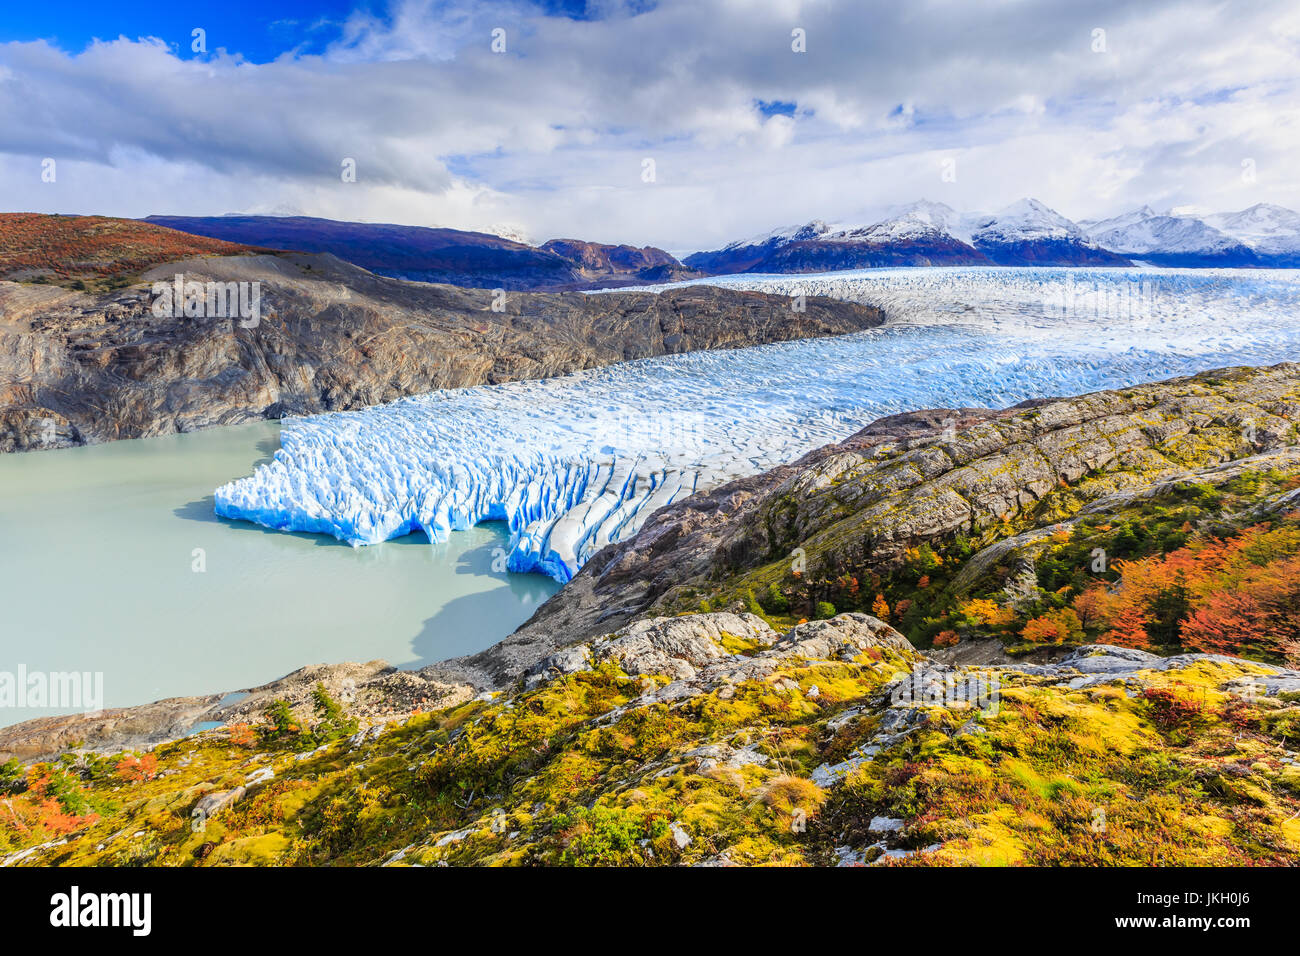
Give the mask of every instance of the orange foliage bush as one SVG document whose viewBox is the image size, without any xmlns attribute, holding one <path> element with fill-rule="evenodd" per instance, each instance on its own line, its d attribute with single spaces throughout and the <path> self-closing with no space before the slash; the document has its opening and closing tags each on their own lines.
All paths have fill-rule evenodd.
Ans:
<svg viewBox="0 0 1300 956">
<path fill-rule="evenodd" d="M 944 648 L 954 646 L 958 643 L 960 639 L 958 634 L 952 630 L 944 630 L 935 636 L 932 643 L 935 648 Z"/>
<path fill-rule="evenodd" d="M 236 723 L 228 726 L 228 738 L 230 743 L 237 746 L 252 746 L 256 740 L 256 735 L 251 725 L 247 723 Z"/>
<path fill-rule="evenodd" d="M 1107 628 L 1101 640 L 1123 646 L 1148 647 L 1159 637 L 1173 637 L 1185 647 L 1208 653 L 1239 654 L 1249 652 L 1292 662 L 1300 661 L 1300 528 L 1293 520 L 1275 527 L 1254 526 L 1231 538 L 1196 541 L 1166 555 L 1114 563 L 1121 576 L 1118 589 L 1112 594 L 1100 585 L 1087 589 L 1072 604 L 1083 622 Z"/>
<path fill-rule="evenodd" d="M 118 761 L 115 772 L 119 778 L 125 781 L 135 783 L 151 780 L 156 776 L 157 768 L 157 757 L 153 754 L 147 754 L 142 757 L 136 757 L 132 755 L 125 755 Z"/>
<path fill-rule="evenodd" d="M 1083 636 L 1083 629 L 1079 618 L 1075 611 L 1069 608 L 1065 608 L 1050 611 L 1027 622 L 1022 631 L 1022 636 L 1027 642 L 1042 643 L 1062 643 L 1068 640 L 1077 640 Z"/>
</svg>

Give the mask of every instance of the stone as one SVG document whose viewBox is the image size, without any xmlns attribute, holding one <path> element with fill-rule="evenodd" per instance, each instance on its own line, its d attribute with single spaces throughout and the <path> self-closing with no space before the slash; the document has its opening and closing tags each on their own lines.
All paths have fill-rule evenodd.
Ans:
<svg viewBox="0 0 1300 956">
<path fill-rule="evenodd" d="M 679 850 L 684 850 L 693 842 L 691 837 L 681 826 L 679 822 L 675 821 L 670 826 L 671 835 L 674 843 Z"/>
</svg>

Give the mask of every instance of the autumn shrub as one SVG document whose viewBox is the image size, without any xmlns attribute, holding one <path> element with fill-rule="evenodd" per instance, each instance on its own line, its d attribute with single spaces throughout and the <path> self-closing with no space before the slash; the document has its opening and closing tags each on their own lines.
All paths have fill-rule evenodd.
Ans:
<svg viewBox="0 0 1300 956">
<path fill-rule="evenodd" d="M 775 582 L 768 587 L 760 604 L 765 611 L 771 614 L 786 614 L 790 609 L 790 602 Z"/>
<path fill-rule="evenodd" d="M 1203 720 L 1205 709 L 1203 703 L 1190 689 L 1175 687 L 1149 687 L 1143 693 L 1148 717 L 1158 729 L 1173 741 L 1185 740 Z"/>
<path fill-rule="evenodd" d="M 256 743 L 256 735 L 252 726 L 244 721 L 227 726 L 228 740 L 233 746 L 250 747 Z"/>
<path fill-rule="evenodd" d="M 150 753 L 142 756 L 138 756 L 131 754 L 125 754 L 117 762 L 115 772 L 119 779 L 132 783 L 138 783 L 151 780 L 157 775 L 157 759 L 154 754 Z"/>
<path fill-rule="evenodd" d="M 1022 630 L 1022 636 L 1025 641 L 1035 643 L 1061 643 L 1080 640 L 1084 634 L 1082 625 L 1076 612 L 1068 607 L 1050 611 L 1027 622 Z"/>
<path fill-rule="evenodd" d="M 950 630 L 944 630 L 934 637 L 932 644 L 934 648 L 945 648 L 954 646 L 958 643 L 960 639 L 956 631 Z"/>
</svg>

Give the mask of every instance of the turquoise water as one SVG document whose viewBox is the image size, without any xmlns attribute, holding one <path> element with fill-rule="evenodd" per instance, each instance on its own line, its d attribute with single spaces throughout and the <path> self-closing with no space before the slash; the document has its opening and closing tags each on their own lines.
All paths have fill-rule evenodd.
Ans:
<svg viewBox="0 0 1300 956">
<path fill-rule="evenodd" d="M 505 526 L 489 522 L 432 546 L 421 534 L 358 550 L 321 536 L 274 532 L 213 515 L 212 489 L 249 471 L 278 449 L 278 424 L 261 423 L 173 436 L 54 451 L 0 455 L 0 673 L 102 672 L 103 707 L 128 706 L 167 697 L 219 692 L 260 684 L 308 664 L 382 659 L 406 669 L 482 649 L 510 633 L 559 587 L 547 577 L 504 572 Z M 79 708 L 0 706 L 0 725 Z"/>
</svg>

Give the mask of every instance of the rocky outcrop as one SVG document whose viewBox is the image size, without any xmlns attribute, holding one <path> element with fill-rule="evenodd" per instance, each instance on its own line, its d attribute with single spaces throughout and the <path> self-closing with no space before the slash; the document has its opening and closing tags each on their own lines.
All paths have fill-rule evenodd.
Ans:
<svg viewBox="0 0 1300 956">
<path fill-rule="evenodd" d="M 456 705 L 477 693 L 469 685 L 447 682 L 432 674 L 400 670 L 378 659 L 364 664 L 310 665 L 268 684 L 229 693 L 167 699 L 148 704 L 88 714 L 76 714 L 39 718 L 0 729 L 0 764 L 12 757 L 25 761 L 44 759 L 70 749 L 110 753 L 126 748 L 142 748 L 187 735 L 206 725 L 259 722 L 270 701 L 284 700 L 296 714 L 310 714 L 313 690 L 320 684 L 363 722 L 381 721 L 392 715 Z"/>
<path fill-rule="evenodd" d="M 284 254 L 192 260 L 156 267 L 139 286 L 100 294 L 0 282 L 0 451 L 18 451 L 164 434 L 288 415 L 359 408 L 433 390 L 547 377 L 632 359 L 860 331 L 884 321 L 878 309 L 826 299 L 808 299 L 806 312 L 796 313 L 782 297 L 701 287 L 653 293 L 626 292 L 606 295 L 497 293 L 385 279 L 326 255 Z M 156 317 L 153 313 L 152 282 L 171 283 L 177 273 L 190 282 L 260 283 L 260 320 Z"/>
<path fill-rule="evenodd" d="M 525 687 L 539 685 L 558 676 L 590 670 L 601 661 L 613 661 L 627 675 L 665 675 L 671 680 L 667 687 L 652 692 L 642 703 L 668 695 L 677 699 L 711 691 L 721 685 L 762 678 L 773 672 L 780 662 L 793 658 L 850 660 L 868 649 L 889 650 L 907 659 L 916 657 L 913 646 L 892 627 L 866 614 L 843 614 L 832 620 L 805 622 L 780 635 L 758 616 L 748 613 L 713 612 L 677 617 L 660 617 L 636 622 L 593 643 L 565 649 L 540 661 L 526 674 Z M 728 644 L 750 652 L 744 655 L 727 650 Z"/>
</svg>

